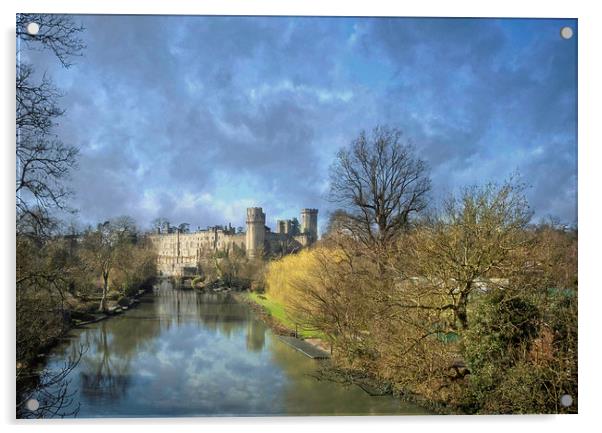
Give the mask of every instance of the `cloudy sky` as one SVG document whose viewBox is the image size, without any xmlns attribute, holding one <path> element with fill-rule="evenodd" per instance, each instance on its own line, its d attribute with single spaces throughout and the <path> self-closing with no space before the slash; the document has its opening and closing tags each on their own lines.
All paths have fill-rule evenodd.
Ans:
<svg viewBox="0 0 602 433">
<path fill-rule="evenodd" d="M 435 200 L 465 185 L 502 180 L 517 170 L 530 186 L 529 199 L 537 217 L 554 216 L 567 223 L 576 223 L 577 188 L 576 37 L 566 41 L 559 36 L 562 25 L 578 30 L 576 20 L 501 20 L 358 18 L 307 18 L 99 16 L 75 16 L 84 26 L 85 54 L 68 70 L 46 54 L 26 53 L 39 71 L 45 71 L 65 93 L 60 104 L 67 110 L 56 131 L 65 142 L 80 147 L 79 167 L 71 181 L 80 220 L 87 223 L 125 214 L 135 217 L 143 227 L 158 215 L 196 227 L 227 223 L 244 226 L 245 207 L 262 205 L 272 228 L 277 218 L 297 216 L 301 207 L 319 207 L 322 224 L 331 205 L 325 199 L 328 188 L 328 169 L 338 148 L 346 145 L 363 130 L 382 124 L 400 128 L 430 166 Z"/>
</svg>

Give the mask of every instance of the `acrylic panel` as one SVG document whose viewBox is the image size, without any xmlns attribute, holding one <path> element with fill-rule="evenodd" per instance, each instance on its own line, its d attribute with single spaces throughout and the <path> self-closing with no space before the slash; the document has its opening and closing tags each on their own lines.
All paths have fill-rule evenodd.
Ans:
<svg viewBox="0 0 602 433">
<path fill-rule="evenodd" d="M 16 22 L 16 324 L 17 418 L 495 414 L 577 413 L 577 19 L 235 16 L 80 15 L 18 14 Z"/>
</svg>

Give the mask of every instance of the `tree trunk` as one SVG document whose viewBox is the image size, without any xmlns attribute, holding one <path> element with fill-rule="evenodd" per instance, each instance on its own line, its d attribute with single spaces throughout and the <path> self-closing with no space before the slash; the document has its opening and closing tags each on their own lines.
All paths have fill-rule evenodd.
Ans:
<svg viewBox="0 0 602 433">
<path fill-rule="evenodd" d="M 468 327 L 467 309 L 468 299 L 472 282 L 467 282 L 465 289 L 461 293 L 456 306 L 455 311 L 455 315 L 460 324 L 461 329 L 467 329 Z"/>
<path fill-rule="evenodd" d="M 103 288 L 102 295 L 99 307 L 99 312 L 104 312 L 105 308 L 106 298 L 108 290 L 108 272 L 103 272 Z"/>
</svg>

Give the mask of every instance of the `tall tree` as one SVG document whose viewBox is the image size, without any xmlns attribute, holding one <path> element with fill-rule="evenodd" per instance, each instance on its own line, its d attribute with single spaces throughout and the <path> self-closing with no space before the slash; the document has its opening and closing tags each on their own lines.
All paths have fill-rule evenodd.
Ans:
<svg viewBox="0 0 602 433">
<path fill-rule="evenodd" d="M 39 233 L 48 229 L 51 225 L 51 212 L 55 209 L 67 209 L 65 199 L 68 194 L 64 181 L 69 172 L 76 164 L 77 149 L 73 146 L 64 144 L 53 131 L 56 121 L 64 112 L 57 103 L 61 93 L 45 74 L 37 80 L 33 66 L 25 61 L 22 49 L 35 50 L 50 50 L 64 67 L 69 67 L 71 57 L 81 55 L 84 45 L 79 35 L 83 28 L 75 23 L 70 17 L 59 15 L 37 14 L 18 14 L 16 24 L 17 52 L 16 89 L 16 158 L 17 162 L 16 183 L 17 230 Z M 37 23 L 40 31 L 35 35 L 27 32 L 28 23 Z"/>
<path fill-rule="evenodd" d="M 294 216 L 291 220 L 291 224 L 290 233 L 292 236 L 295 236 L 300 234 L 300 224 L 297 218 L 295 217 Z"/>
<path fill-rule="evenodd" d="M 167 233 L 167 229 L 168 229 L 170 224 L 168 219 L 163 217 L 157 217 L 151 222 L 154 231 L 157 232 L 163 232 Z"/>
<path fill-rule="evenodd" d="M 38 350 L 63 333 L 66 315 L 63 295 L 69 289 L 67 280 L 72 270 L 64 258 L 70 254 L 56 254 L 56 246 L 63 243 L 58 239 L 50 239 L 47 235 L 55 231 L 57 225 L 52 216 L 53 211 L 67 208 L 65 199 L 69 193 L 63 182 L 75 164 L 77 149 L 62 142 L 53 129 L 57 120 L 64 112 L 57 103 L 61 94 L 47 75 L 36 75 L 34 67 L 27 62 L 27 50 L 49 50 L 67 68 L 73 56 L 80 55 L 84 47 L 79 35 L 83 29 L 69 17 L 58 15 L 30 14 L 17 14 L 16 21 L 17 61 L 16 70 L 16 253 L 17 259 L 16 275 L 17 339 L 17 411 L 20 417 L 65 416 L 63 408 L 70 405 L 65 378 L 80 357 L 57 373 L 46 371 L 39 374 L 39 381 L 32 382 L 28 366 Z M 35 394 L 43 397 L 38 411 L 24 411 L 24 403 Z M 28 23 L 37 23 L 40 31 L 34 35 L 27 32 Z"/>
<path fill-rule="evenodd" d="M 136 237 L 135 226 L 132 218 L 123 216 L 97 225 L 97 229 L 86 234 L 83 241 L 83 260 L 90 268 L 96 270 L 100 275 L 102 283 L 102 294 L 98 309 L 103 312 L 106 308 L 106 302 L 111 274 L 115 267 L 121 249 L 128 248 L 132 243 Z"/>
<path fill-rule="evenodd" d="M 84 27 L 75 23 L 71 16 L 55 14 L 35 14 L 21 13 L 16 15 L 16 34 L 18 45 L 18 51 L 23 44 L 27 49 L 38 50 L 49 50 L 54 54 L 64 67 L 69 68 L 73 57 L 82 55 L 85 45 L 80 36 L 84 29 Z M 39 30 L 37 34 L 29 34 L 27 27 L 31 23 L 35 23 L 39 26 Z"/>
<path fill-rule="evenodd" d="M 427 204 L 427 195 L 431 186 L 426 163 L 414 155 L 415 151 L 411 144 L 401 142 L 401 132 L 397 129 L 379 126 L 369 135 L 362 131 L 358 137 L 347 147 L 339 151 L 330 172 L 330 200 L 340 204 L 347 211 L 351 223 L 349 228 L 354 237 L 366 245 L 381 247 L 386 247 L 400 231 L 407 227 L 412 215 L 423 210 Z"/>
<path fill-rule="evenodd" d="M 503 285 L 505 280 L 522 272 L 529 266 L 531 250 L 524 251 L 533 241 L 525 232 L 532 215 L 524 194 L 525 186 L 511 179 L 501 185 L 489 184 L 483 187 L 466 188 L 460 196 L 447 199 L 441 216 L 420 226 L 400 247 L 409 253 L 408 261 L 403 263 L 405 276 L 421 278 L 414 291 L 405 291 L 402 296 L 413 295 L 413 301 L 404 303 L 410 308 L 448 310 L 453 313 L 453 327 L 468 328 L 468 306 L 471 294 L 480 288 Z M 433 299 L 438 299 L 438 303 L 432 304 Z"/>
</svg>

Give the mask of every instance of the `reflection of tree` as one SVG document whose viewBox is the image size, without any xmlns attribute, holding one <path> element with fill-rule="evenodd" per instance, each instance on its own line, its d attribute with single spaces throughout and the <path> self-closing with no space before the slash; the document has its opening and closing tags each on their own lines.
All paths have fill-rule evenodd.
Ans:
<svg viewBox="0 0 602 433">
<path fill-rule="evenodd" d="M 60 361 L 73 356 L 79 345 L 87 346 L 88 350 L 71 376 L 75 378 L 72 387 L 79 394 L 69 407 L 74 409 L 81 400 L 83 414 L 90 410 L 96 414 L 105 413 L 116 405 L 129 407 L 131 397 L 141 391 L 155 391 L 167 398 L 174 387 L 184 399 L 189 388 L 190 373 L 182 371 L 182 364 L 178 364 L 186 353 L 208 348 L 195 346 L 195 336 L 204 333 L 209 339 L 208 344 L 224 345 L 225 350 L 236 345 L 241 354 L 231 359 L 209 359 L 217 352 L 213 350 L 195 364 L 200 378 L 214 362 L 239 361 L 246 366 L 247 356 L 255 360 L 265 357 L 252 352 L 259 352 L 265 347 L 266 329 L 263 324 L 252 319 L 247 306 L 235 302 L 230 294 L 202 294 L 192 291 L 179 291 L 166 287 L 164 291 L 160 289 L 151 300 L 143 298 L 140 306 L 121 315 L 74 332 L 74 339 L 68 343 L 57 347 L 53 352 L 53 358 Z M 164 355 L 168 365 L 150 366 L 142 363 L 164 360 L 158 355 Z M 204 379 L 210 382 L 198 385 L 205 387 L 223 383 L 219 378 Z M 250 371 L 240 371 L 240 383 L 248 383 Z M 271 375 L 270 367 L 263 364 L 257 374 Z M 141 369 L 147 370 L 148 375 L 137 373 Z M 254 376 L 249 383 L 255 383 L 259 380 Z M 148 408 L 157 408 L 151 401 Z M 178 351 L 182 353 L 165 353 L 165 351 Z M 164 395 L 161 388 L 169 388 Z M 246 335 L 246 347 L 243 339 Z M 147 377 L 155 377 L 152 381 Z M 58 365 L 52 370 L 57 371 Z"/>
<path fill-rule="evenodd" d="M 120 356 L 131 358 L 136 354 L 149 349 L 149 345 L 153 345 L 156 337 L 161 333 L 160 322 L 153 316 L 148 317 L 148 310 L 152 306 L 148 305 L 144 305 L 131 311 L 126 314 L 116 319 L 107 322 L 108 329 L 111 331 L 111 347 L 112 351 Z"/>
<path fill-rule="evenodd" d="M 78 364 L 86 349 L 81 345 L 73 345 L 72 354 L 57 372 L 46 368 L 40 372 L 26 377 L 19 377 L 17 383 L 17 417 L 22 419 L 41 418 L 67 417 L 76 416 L 79 410 L 79 404 L 75 404 L 76 391 L 68 389 L 71 382 L 69 375 Z M 27 405 L 33 399 L 40 405 L 34 410 Z"/>
<path fill-rule="evenodd" d="M 248 319 L 247 310 L 241 304 L 237 303 L 230 294 L 204 294 L 199 296 L 197 301 L 199 308 L 199 317 L 201 321 L 207 328 L 214 329 L 219 329 L 224 335 L 231 336 L 236 330 L 241 330 Z"/>
<path fill-rule="evenodd" d="M 129 382 L 129 371 L 131 356 L 121 357 L 115 356 L 111 356 L 111 339 L 106 330 L 106 323 L 103 323 L 95 334 L 91 336 L 91 342 L 92 354 L 84 359 L 82 372 L 80 370 L 80 377 L 82 390 L 82 394 L 90 400 L 101 400 L 106 396 L 116 399 L 124 396 Z"/>
<path fill-rule="evenodd" d="M 93 332 L 87 332 L 84 336 L 91 348 L 90 353 L 83 360 L 80 375 L 82 392 L 89 400 L 95 400 L 107 397 L 114 399 L 123 397 L 130 383 L 132 366 L 132 359 L 148 345 L 153 343 L 155 338 L 160 332 L 159 322 L 155 320 L 147 320 L 144 316 L 144 306 L 139 310 L 135 310 L 127 315 L 104 322 Z"/>
<path fill-rule="evenodd" d="M 266 328 L 264 324 L 256 320 L 249 320 L 247 327 L 247 332 L 246 337 L 247 349 L 252 351 L 257 352 L 261 351 L 265 345 L 265 338 Z"/>
</svg>

